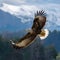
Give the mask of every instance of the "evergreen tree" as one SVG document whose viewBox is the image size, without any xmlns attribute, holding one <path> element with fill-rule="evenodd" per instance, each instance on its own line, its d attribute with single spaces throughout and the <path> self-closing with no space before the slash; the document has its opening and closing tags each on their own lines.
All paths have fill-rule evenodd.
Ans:
<svg viewBox="0 0 60 60">
<path fill-rule="evenodd" d="M 41 41 L 39 37 L 38 36 L 36 40 L 35 38 L 36 41 L 34 42 L 36 42 L 33 47 L 33 60 L 45 60 L 45 58 L 44 54 L 45 56 L 44 51 L 44 47 L 41 43 Z"/>
<path fill-rule="evenodd" d="M 54 46 L 52 45 L 51 45 L 47 47 L 45 51 L 46 58 L 47 60 L 51 60 L 56 59 L 57 53 L 57 52 Z"/>
</svg>

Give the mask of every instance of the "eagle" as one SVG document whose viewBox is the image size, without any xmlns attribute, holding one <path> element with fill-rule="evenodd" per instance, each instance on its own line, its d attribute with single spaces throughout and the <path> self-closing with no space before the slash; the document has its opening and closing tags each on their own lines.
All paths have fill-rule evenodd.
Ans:
<svg viewBox="0 0 60 60">
<path fill-rule="evenodd" d="M 42 9 L 41 11 L 37 11 L 37 13 L 35 13 L 35 15 L 32 26 L 30 30 L 29 32 L 28 30 L 28 33 L 20 39 L 18 40 L 20 41 L 15 42 L 11 40 L 10 40 L 13 47 L 16 48 L 23 48 L 28 46 L 33 42 L 37 35 L 42 34 L 39 36 L 44 35 L 44 31 L 43 28 L 46 22 L 46 14 Z"/>
</svg>

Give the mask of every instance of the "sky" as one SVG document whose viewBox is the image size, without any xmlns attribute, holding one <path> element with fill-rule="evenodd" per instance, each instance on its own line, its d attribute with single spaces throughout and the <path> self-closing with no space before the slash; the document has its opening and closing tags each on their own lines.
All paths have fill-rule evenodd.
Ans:
<svg viewBox="0 0 60 60">
<path fill-rule="evenodd" d="M 54 30 L 54 29 L 60 30 L 60 0 L 0 0 L 0 6 L 2 6 L 3 3 L 10 4 L 10 5 L 17 6 L 17 7 L 19 6 L 20 7 L 19 9 L 15 7 L 16 11 L 14 11 L 12 10 L 12 7 L 11 7 L 11 11 L 13 11 L 13 13 L 14 15 L 17 15 L 17 14 L 15 14 L 17 12 L 19 13 L 18 10 L 21 12 L 21 14 L 23 14 L 23 12 L 25 13 L 26 16 L 29 15 L 32 10 L 33 12 L 38 9 L 42 9 L 46 11 L 47 14 L 47 20 L 49 21 L 46 23 L 46 27 L 49 28 L 50 30 Z M 22 7 L 22 10 L 23 10 L 23 8 L 25 8 L 24 10 L 25 10 L 25 12 L 24 11 L 20 11 Z M 6 6 L 3 6 L 5 10 Z M 26 22 L 26 20 L 22 22 Z M 5 11 L 7 11 L 6 9 Z M 10 8 L 7 8 L 10 9 Z M 20 10 L 19 10 L 20 9 Z M 34 9 L 35 9 L 35 10 Z M 10 12 L 10 11 L 9 11 Z M 26 13 L 25 13 L 26 12 Z"/>
<path fill-rule="evenodd" d="M 49 3 L 53 3 L 60 4 L 60 0 L 0 0 L 0 4 L 3 3 L 14 4 L 14 5 L 27 4 L 42 4 Z"/>
</svg>

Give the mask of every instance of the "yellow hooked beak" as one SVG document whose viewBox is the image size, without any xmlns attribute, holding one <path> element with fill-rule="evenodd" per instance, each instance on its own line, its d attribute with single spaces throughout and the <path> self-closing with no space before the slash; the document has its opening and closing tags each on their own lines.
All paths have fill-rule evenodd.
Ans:
<svg viewBox="0 0 60 60">
<path fill-rule="evenodd" d="M 50 34 L 49 33 L 48 29 L 42 29 L 40 34 L 39 35 L 40 39 L 43 40 L 46 38 L 48 38 L 46 37 Z"/>
</svg>

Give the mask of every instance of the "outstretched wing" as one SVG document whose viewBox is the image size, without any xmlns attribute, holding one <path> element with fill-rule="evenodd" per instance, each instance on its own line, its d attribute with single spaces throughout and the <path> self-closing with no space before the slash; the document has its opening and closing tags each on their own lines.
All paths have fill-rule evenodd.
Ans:
<svg viewBox="0 0 60 60">
<path fill-rule="evenodd" d="M 37 35 L 41 33 L 41 29 L 44 27 L 46 20 L 46 16 L 43 10 L 41 11 L 38 12 L 38 10 L 36 14 L 35 13 L 35 17 L 33 23 L 33 24 L 30 31 L 23 37 L 17 42 L 15 44 L 12 40 L 11 42 L 13 46 L 13 47 L 18 48 L 22 48 L 27 46 L 31 44 L 34 40 Z"/>
</svg>

